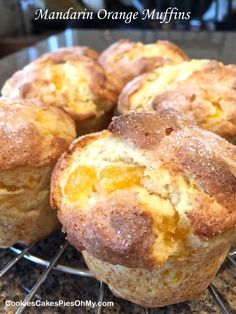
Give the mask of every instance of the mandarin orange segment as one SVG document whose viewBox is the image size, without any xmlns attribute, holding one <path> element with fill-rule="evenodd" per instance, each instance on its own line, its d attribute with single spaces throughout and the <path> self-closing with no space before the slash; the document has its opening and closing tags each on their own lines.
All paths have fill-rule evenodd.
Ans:
<svg viewBox="0 0 236 314">
<path fill-rule="evenodd" d="M 63 86 L 63 79 L 65 79 L 65 76 L 62 76 L 63 67 L 62 69 L 61 65 L 56 65 L 58 66 L 54 66 L 54 71 L 52 73 L 51 81 L 52 81 L 56 88 L 57 89 L 61 89 Z"/>
<path fill-rule="evenodd" d="M 223 112 L 221 108 L 216 106 L 214 106 L 215 110 L 215 113 L 211 115 L 209 115 L 209 117 L 216 118 L 220 118 L 222 116 Z"/>
<path fill-rule="evenodd" d="M 68 197 L 71 202 L 79 202 L 84 203 L 89 197 L 90 193 L 96 190 L 96 187 L 98 183 L 95 169 L 93 169 L 89 167 L 84 166 L 80 166 L 77 168 L 71 173 L 65 186 L 64 192 Z"/>
<path fill-rule="evenodd" d="M 35 119 L 37 122 L 42 123 L 48 124 L 49 120 L 50 121 L 46 115 L 44 111 L 42 111 L 42 110 L 38 112 Z"/>
<path fill-rule="evenodd" d="M 178 215 L 177 211 L 173 217 L 169 217 L 165 216 L 164 215 L 162 224 L 158 226 L 158 229 L 162 232 L 164 237 L 163 239 L 166 245 L 169 246 L 170 246 L 177 241 L 176 240 L 184 241 L 189 231 L 187 227 L 185 228 L 179 226 L 178 223 L 179 217 L 179 213 Z"/>
<path fill-rule="evenodd" d="M 143 177 L 144 169 L 143 167 L 133 166 L 125 166 L 127 167 L 121 166 L 107 166 L 101 171 L 99 177 L 101 188 L 108 192 L 109 193 L 111 193 L 116 190 L 129 188 L 135 185 L 140 185 L 141 178 Z"/>
</svg>

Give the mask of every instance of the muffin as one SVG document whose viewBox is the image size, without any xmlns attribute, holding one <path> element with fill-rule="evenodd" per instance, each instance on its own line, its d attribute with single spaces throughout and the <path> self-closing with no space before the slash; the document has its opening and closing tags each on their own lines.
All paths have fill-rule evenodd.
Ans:
<svg viewBox="0 0 236 314">
<path fill-rule="evenodd" d="M 117 91 L 119 94 L 127 83 L 137 76 L 145 72 L 152 70 L 153 68 L 161 66 L 168 63 L 178 63 L 188 59 L 182 50 L 171 42 L 160 40 L 150 44 L 144 44 L 140 42 L 133 42 L 129 40 L 120 40 L 110 46 L 102 52 L 99 58 L 99 61 L 105 69 L 108 79 Z"/>
<path fill-rule="evenodd" d="M 201 127 L 217 134 L 231 141 L 236 140 L 236 95 L 235 91 L 236 83 L 236 65 L 224 65 L 220 62 L 207 60 L 191 60 L 175 65 L 168 65 L 154 70 L 135 79 L 126 86 L 120 95 L 118 107 L 119 112 L 124 113 L 140 110 L 155 110 L 172 108 L 184 114 L 187 118 L 195 120 Z"/>
<path fill-rule="evenodd" d="M 61 157 L 54 170 L 51 183 L 51 205 L 59 209 L 58 215 L 69 242 L 82 253 L 88 266 L 98 280 L 104 281 L 117 296 L 147 307 L 159 307 L 195 298 L 209 285 L 225 258 L 236 235 L 236 147 L 215 134 L 200 128 L 189 120 L 184 119 L 179 113 L 171 109 L 154 112 L 132 113 L 114 118 L 108 130 L 81 137 L 72 143 L 68 152 Z"/>
<path fill-rule="evenodd" d="M 76 52 L 81 49 L 77 47 L 72 54 L 72 50 L 65 49 L 57 52 L 51 52 L 33 62 L 14 74 L 11 78 L 7 80 L 2 89 L 2 95 L 6 97 L 15 98 L 19 98 L 25 100 L 36 100 L 48 105 L 54 105 L 64 109 L 76 121 L 77 131 L 80 134 L 100 130 L 106 127 L 110 121 L 113 109 L 117 96 L 114 91 L 110 88 L 105 76 L 102 66 L 97 61 Z"/>
<path fill-rule="evenodd" d="M 58 158 L 66 149 L 69 144 L 75 137 L 75 126 L 73 121 L 65 112 L 58 108 L 51 106 L 44 106 L 27 102 L 23 104 L 19 101 L 15 100 L 9 100 L 1 98 L 0 101 L 0 205 L 0 248 L 8 247 L 17 242 L 22 242 L 29 245 L 38 241 L 45 237 L 55 229 L 59 227 L 59 222 L 57 218 L 56 211 L 50 207 L 49 198 L 50 179 L 53 168 Z"/>
</svg>

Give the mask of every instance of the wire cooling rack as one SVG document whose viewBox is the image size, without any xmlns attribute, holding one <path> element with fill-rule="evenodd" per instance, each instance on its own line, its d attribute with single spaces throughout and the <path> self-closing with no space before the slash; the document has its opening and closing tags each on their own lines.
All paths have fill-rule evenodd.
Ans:
<svg viewBox="0 0 236 314">
<path fill-rule="evenodd" d="M 62 265 L 59 261 L 63 254 L 66 254 L 69 245 L 65 239 L 63 243 L 58 245 L 58 249 L 54 255 L 51 259 L 43 258 L 40 256 L 31 253 L 32 250 L 36 248 L 38 244 L 31 246 L 26 247 L 21 245 L 16 244 L 8 249 L 9 251 L 14 253 L 15 257 L 10 260 L 0 271 L 0 278 L 8 272 L 10 272 L 12 267 L 16 264 L 22 259 L 26 259 L 32 263 L 43 266 L 45 269 L 43 270 L 33 286 L 32 289 L 28 289 L 28 293 L 26 296 L 22 305 L 16 309 L 15 313 L 19 314 L 24 312 L 26 308 L 26 303 L 32 301 L 40 287 L 41 287 L 50 274 L 51 270 L 56 270 L 70 275 L 75 276 L 90 278 L 94 278 L 91 272 L 86 268 L 82 266 L 80 267 L 76 266 L 76 267 L 63 264 Z M 218 308 L 221 313 L 226 314 L 230 314 L 232 313 L 227 303 L 224 298 L 221 294 L 212 283 L 208 288 L 209 292 Z M 231 267 L 234 273 L 236 274 L 236 249 L 232 249 L 227 257 L 226 261 L 228 265 L 227 267 Z M 106 286 L 103 282 L 100 282 L 99 288 L 99 292 L 97 298 L 97 304 L 101 304 L 103 300 L 104 296 L 104 290 Z M 153 313 L 153 309 L 143 308 L 143 314 L 148 314 Z M 96 314 L 101 314 L 103 310 L 102 306 L 98 305 L 96 309 Z"/>
</svg>

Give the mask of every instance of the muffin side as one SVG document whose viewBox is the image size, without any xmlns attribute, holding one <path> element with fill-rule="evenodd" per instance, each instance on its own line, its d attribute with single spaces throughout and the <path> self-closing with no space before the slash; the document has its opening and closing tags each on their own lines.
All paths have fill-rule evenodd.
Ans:
<svg viewBox="0 0 236 314">
<path fill-rule="evenodd" d="M 69 144 L 75 137 L 75 126 L 73 121 L 68 115 L 58 108 L 44 106 L 32 103 L 23 103 L 18 100 L 11 100 L 0 98 L 0 116 L 1 120 L 0 129 L 1 138 L 0 143 L 0 210 L 1 214 L 0 223 L 0 247 L 7 247 L 17 242 L 23 242 L 26 244 L 31 244 L 45 237 L 56 228 L 60 227 L 57 219 L 55 210 L 50 207 L 49 200 L 49 190 L 51 173 L 56 162 L 60 155 L 65 151 Z"/>
</svg>

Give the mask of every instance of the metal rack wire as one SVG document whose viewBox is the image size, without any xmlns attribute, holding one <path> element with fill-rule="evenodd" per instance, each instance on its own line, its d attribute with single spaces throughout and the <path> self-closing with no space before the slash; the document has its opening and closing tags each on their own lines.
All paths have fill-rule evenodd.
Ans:
<svg viewBox="0 0 236 314">
<path fill-rule="evenodd" d="M 90 278 L 95 278 L 92 274 L 88 269 L 81 267 L 73 267 L 59 263 L 59 259 L 65 252 L 69 245 L 67 241 L 63 241 L 65 242 L 59 246 L 58 250 L 54 256 L 50 260 L 31 254 L 30 250 L 36 246 L 32 246 L 34 245 L 21 249 L 16 245 L 9 248 L 10 251 L 14 252 L 17 255 L 7 263 L 0 271 L 0 278 L 6 274 L 20 259 L 24 258 L 38 265 L 44 266 L 45 268 L 23 301 L 23 305 L 18 308 L 15 313 L 18 314 L 23 313 L 26 307 L 26 303 L 32 300 L 36 294 L 38 290 L 47 278 L 53 268 L 54 269 L 72 275 Z M 222 314 L 229 314 L 231 313 L 227 305 L 222 296 L 218 291 L 212 283 L 208 289 L 215 302 Z M 228 256 L 227 260 L 232 268 L 236 273 L 236 249 L 232 249 Z M 103 282 L 100 282 L 99 291 L 97 299 L 98 304 L 99 304 L 103 301 L 105 285 Z M 96 309 L 96 314 L 102 314 L 102 306 L 100 304 Z M 152 313 L 152 309 L 145 308 L 142 313 L 148 314 Z"/>
</svg>

